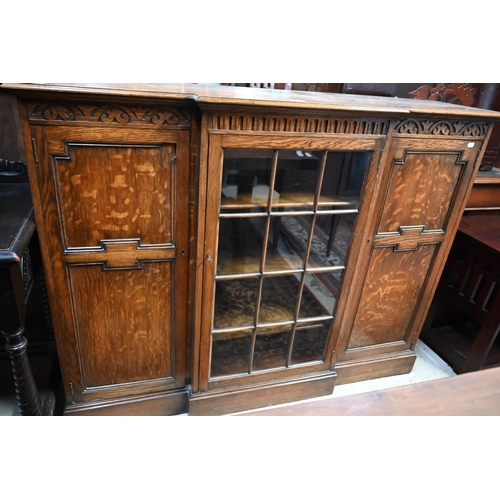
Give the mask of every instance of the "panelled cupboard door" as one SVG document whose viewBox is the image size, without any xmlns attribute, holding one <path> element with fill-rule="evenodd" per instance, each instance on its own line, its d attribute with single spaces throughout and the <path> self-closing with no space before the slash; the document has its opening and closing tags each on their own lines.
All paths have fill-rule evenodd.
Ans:
<svg viewBox="0 0 500 500">
<path fill-rule="evenodd" d="M 382 144 L 380 137 L 356 138 L 285 138 L 269 134 L 265 139 L 236 135 L 215 135 L 210 138 L 206 222 L 206 239 L 204 269 L 204 299 L 200 368 L 200 390 L 222 389 L 244 384 L 259 383 L 330 370 L 330 359 L 345 300 L 342 283 L 350 283 L 354 269 L 349 256 L 356 255 L 361 242 L 361 231 L 373 193 Z"/>
<path fill-rule="evenodd" d="M 183 131 L 60 126 L 44 127 L 38 126 L 31 129 L 37 144 L 38 159 L 32 180 L 43 209 L 40 230 L 45 233 L 44 242 L 48 242 L 46 272 L 50 273 L 54 299 L 51 305 L 56 326 L 57 344 L 68 403 L 88 402 L 100 399 L 154 392 L 183 387 L 185 382 L 185 351 L 186 311 L 189 132 Z"/>
<path fill-rule="evenodd" d="M 344 327 L 350 332 L 342 340 L 340 360 L 348 360 L 410 348 L 418 337 L 427 308 L 463 210 L 470 179 L 474 172 L 475 160 L 482 145 L 480 140 L 417 139 L 398 137 L 393 139 L 384 162 L 382 184 L 385 188 L 385 194 L 381 193 L 375 232 L 368 241 L 370 248 L 366 275 L 360 288 L 354 314 L 345 320 Z"/>
</svg>

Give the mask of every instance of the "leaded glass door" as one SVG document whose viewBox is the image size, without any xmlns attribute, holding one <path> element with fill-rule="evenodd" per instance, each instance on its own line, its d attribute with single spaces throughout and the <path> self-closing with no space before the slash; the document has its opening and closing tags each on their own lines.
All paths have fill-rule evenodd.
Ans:
<svg viewBox="0 0 500 500">
<path fill-rule="evenodd" d="M 213 176 L 218 165 L 217 182 L 210 183 L 207 211 L 208 248 L 213 250 L 205 256 L 214 269 L 212 303 L 204 302 L 212 314 L 205 313 L 206 324 L 210 330 L 208 340 L 208 380 L 219 386 L 224 380 L 322 365 L 328 361 L 326 351 L 359 211 L 365 176 L 373 155 L 371 150 L 262 148 L 227 147 L 221 150 L 219 155 L 212 153 L 210 160 Z"/>
</svg>

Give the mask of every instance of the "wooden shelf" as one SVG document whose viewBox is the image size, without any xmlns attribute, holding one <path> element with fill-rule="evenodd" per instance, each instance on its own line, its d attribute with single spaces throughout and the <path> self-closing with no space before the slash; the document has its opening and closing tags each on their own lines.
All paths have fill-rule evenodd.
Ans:
<svg viewBox="0 0 500 500">
<path fill-rule="evenodd" d="M 256 208 L 267 208 L 268 197 L 254 197 L 251 193 L 238 195 L 237 200 L 230 198 L 221 198 L 221 210 L 242 210 Z M 272 209 L 289 207 L 294 208 L 301 208 L 310 207 L 311 211 L 313 210 L 314 198 L 314 193 L 288 193 L 279 197 L 277 193 L 273 198 Z M 340 210 L 351 209 L 357 209 L 359 201 L 357 197 L 349 198 L 337 198 L 321 196 L 318 205 L 319 210 L 328 208 L 326 207 L 334 207 Z"/>
</svg>

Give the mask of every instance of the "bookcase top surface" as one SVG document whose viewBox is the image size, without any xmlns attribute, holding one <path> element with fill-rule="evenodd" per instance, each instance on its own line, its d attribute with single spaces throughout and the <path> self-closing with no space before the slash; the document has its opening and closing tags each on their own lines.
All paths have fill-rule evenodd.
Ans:
<svg viewBox="0 0 500 500">
<path fill-rule="evenodd" d="M 195 102 L 201 106 L 213 105 L 256 106 L 263 108 L 300 109 L 311 109 L 335 112 L 351 112 L 376 115 L 408 117 L 412 115 L 422 115 L 452 118 L 486 119 L 492 121 L 500 121 L 500 112 L 434 101 L 360 95 L 297 91 L 199 84 L 133 83 L 2 83 L 0 88 L 17 92 L 21 91 L 65 93 L 89 95 L 166 99 Z"/>
</svg>

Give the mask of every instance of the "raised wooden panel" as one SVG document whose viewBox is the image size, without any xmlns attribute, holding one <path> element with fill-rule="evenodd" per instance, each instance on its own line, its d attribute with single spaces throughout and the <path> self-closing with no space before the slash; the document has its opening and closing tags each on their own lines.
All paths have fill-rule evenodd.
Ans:
<svg viewBox="0 0 500 500">
<path fill-rule="evenodd" d="M 67 266 L 71 289 L 73 312 L 79 343 L 80 357 L 85 386 L 92 387 L 170 377 L 174 375 L 172 356 L 173 349 L 172 342 L 173 323 L 172 318 L 172 261 L 144 263 L 141 270 L 104 271 L 101 265 L 81 265 Z"/>
<path fill-rule="evenodd" d="M 386 166 L 381 169 L 382 175 L 381 183 L 384 194 L 379 203 L 378 215 L 374 216 L 373 234 L 368 233 L 366 243 L 370 248 L 365 269 L 364 280 L 353 305 L 353 319 L 346 318 L 348 337 L 342 347 L 344 354 L 339 355 L 339 360 L 353 360 L 372 355 L 380 355 L 391 351 L 411 348 L 419 333 L 429 298 L 436 283 L 436 275 L 453 237 L 456 226 L 457 216 L 461 213 L 466 197 L 466 186 L 472 179 L 475 157 L 483 142 L 475 140 L 458 140 L 399 137 L 391 145 L 387 153 Z"/>
<path fill-rule="evenodd" d="M 390 248 L 380 248 L 373 251 L 368 272 L 369 280 L 364 287 L 348 347 L 349 349 L 391 342 L 404 341 L 419 297 L 428 272 L 430 263 L 436 251 L 436 245 L 425 245 L 414 251 L 397 252 Z"/>
<path fill-rule="evenodd" d="M 391 179 L 388 188 L 388 192 L 379 227 L 378 233 L 398 231 L 402 226 L 425 226 L 426 230 L 444 229 L 450 205 L 464 166 L 466 162 L 461 161 L 461 153 L 435 153 L 412 151 L 407 151 L 401 160 L 394 161 Z"/>
<path fill-rule="evenodd" d="M 100 246 L 103 239 L 129 238 L 140 238 L 142 244 L 164 244 L 172 242 L 174 209 L 173 197 L 175 196 L 172 160 L 175 155 L 175 144 L 149 145 L 75 144 L 70 143 L 66 146 L 68 157 L 54 157 L 53 166 L 56 173 L 57 193 L 59 201 L 64 244 L 65 248 L 91 247 Z"/>
</svg>

